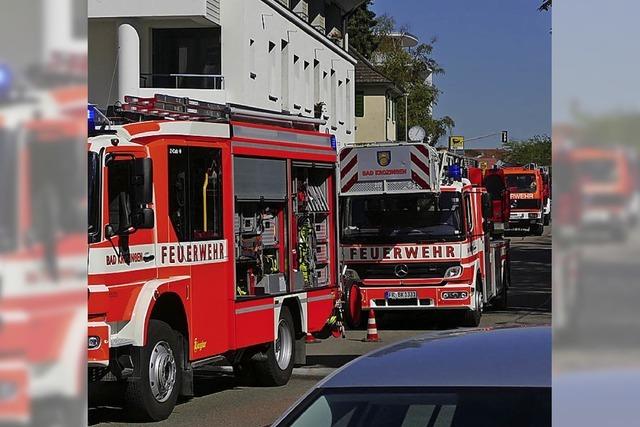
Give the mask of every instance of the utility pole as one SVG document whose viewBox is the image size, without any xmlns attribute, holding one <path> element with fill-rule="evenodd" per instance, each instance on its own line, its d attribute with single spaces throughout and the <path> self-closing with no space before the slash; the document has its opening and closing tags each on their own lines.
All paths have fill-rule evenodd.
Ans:
<svg viewBox="0 0 640 427">
<path fill-rule="evenodd" d="M 404 93 L 405 103 L 405 141 L 408 141 L 408 93 Z"/>
</svg>

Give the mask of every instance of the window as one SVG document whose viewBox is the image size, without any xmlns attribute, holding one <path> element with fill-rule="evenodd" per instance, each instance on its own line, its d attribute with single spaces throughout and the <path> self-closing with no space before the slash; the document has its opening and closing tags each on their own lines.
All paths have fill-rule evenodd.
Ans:
<svg viewBox="0 0 640 427">
<path fill-rule="evenodd" d="M 362 91 L 356 91 L 355 96 L 355 116 L 358 117 L 364 117 L 365 112 L 364 107 L 364 92 Z"/>
<path fill-rule="evenodd" d="M 109 223 L 113 228 L 115 232 L 124 231 L 130 227 L 129 220 L 131 214 L 130 179 L 132 172 L 132 162 L 128 160 L 114 160 L 109 164 L 108 171 L 108 192 L 109 214 Z"/>
<path fill-rule="evenodd" d="M 470 195 L 466 195 L 465 198 L 465 213 L 467 225 L 467 232 L 470 233 L 473 231 L 473 215 L 472 204 Z"/>
<path fill-rule="evenodd" d="M 163 88 L 221 89 L 221 79 L 212 76 L 221 75 L 221 47 L 220 28 L 173 28 L 169 29 L 153 29 L 153 86 Z M 187 74 L 191 76 L 173 76 L 169 74 Z"/>
<path fill-rule="evenodd" d="M 220 149 L 199 147 L 169 146 L 169 192 L 171 196 L 169 202 L 169 214 L 172 224 L 177 236 L 180 241 L 193 241 L 210 240 L 222 238 L 222 201 L 221 154 Z"/>
</svg>

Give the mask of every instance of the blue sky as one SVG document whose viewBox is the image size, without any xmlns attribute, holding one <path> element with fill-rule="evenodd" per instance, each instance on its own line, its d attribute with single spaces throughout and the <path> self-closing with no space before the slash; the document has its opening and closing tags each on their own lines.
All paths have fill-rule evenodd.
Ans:
<svg viewBox="0 0 640 427">
<path fill-rule="evenodd" d="M 427 43 L 434 35 L 437 39 L 433 56 L 445 70 L 445 74 L 435 77 L 435 84 L 443 92 L 434 112 L 435 116 L 450 115 L 456 122 L 454 133 L 470 138 L 508 129 L 510 138 L 524 139 L 537 134 L 551 134 L 551 13 L 537 12 L 538 0 L 374 0 L 373 10 L 377 15 L 388 14 L 394 18 L 398 26 L 408 26 L 411 33 Z M 466 148 L 499 146 L 499 136 L 470 143 Z"/>
</svg>

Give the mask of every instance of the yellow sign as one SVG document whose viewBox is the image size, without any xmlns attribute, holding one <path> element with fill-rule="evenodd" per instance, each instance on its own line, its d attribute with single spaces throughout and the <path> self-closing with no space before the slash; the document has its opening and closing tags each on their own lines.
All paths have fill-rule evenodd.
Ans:
<svg viewBox="0 0 640 427">
<path fill-rule="evenodd" d="M 454 150 L 460 150 L 464 149 L 464 137 L 462 136 L 450 136 L 449 139 L 449 149 Z"/>
</svg>

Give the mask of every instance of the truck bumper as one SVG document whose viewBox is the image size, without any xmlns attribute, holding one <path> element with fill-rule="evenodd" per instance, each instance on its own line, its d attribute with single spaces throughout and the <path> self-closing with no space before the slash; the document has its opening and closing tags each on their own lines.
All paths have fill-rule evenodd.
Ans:
<svg viewBox="0 0 640 427">
<path fill-rule="evenodd" d="M 360 288 L 362 305 L 362 309 L 391 310 L 426 310 L 449 309 L 466 309 L 473 308 L 472 303 L 473 287 L 468 285 L 449 285 L 451 286 L 417 287 L 411 287 L 407 286 L 399 287 L 364 287 Z M 410 292 L 415 290 L 417 298 L 399 299 L 392 298 L 393 292 Z"/>
<path fill-rule="evenodd" d="M 88 353 L 87 358 L 89 367 L 109 367 L 110 342 L 110 326 L 104 322 L 89 322 L 88 329 Z"/>
</svg>

